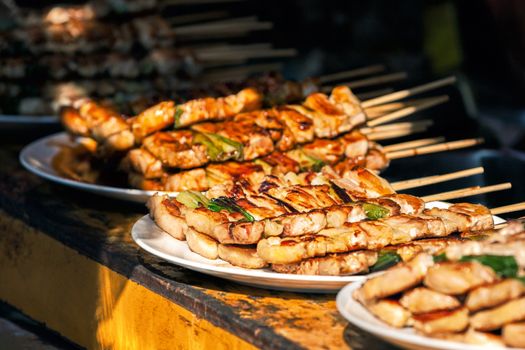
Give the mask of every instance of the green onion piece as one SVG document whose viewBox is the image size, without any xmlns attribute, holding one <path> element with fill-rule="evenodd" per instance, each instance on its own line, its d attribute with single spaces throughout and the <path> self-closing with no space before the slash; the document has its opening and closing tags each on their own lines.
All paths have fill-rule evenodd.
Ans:
<svg viewBox="0 0 525 350">
<path fill-rule="evenodd" d="M 447 261 L 448 260 L 445 252 L 440 254 L 433 257 L 433 259 L 434 263 L 438 263 Z"/>
<path fill-rule="evenodd" d="M 389 215 L 390 211 L 390 210 L 382 206 L 370 203 L 363 203 L 363 208 L 368 219 L 375 220 L 379 219 L 384 218 Z"/>
<path fill-rule="evenodd" d="M 178 106 L 175 110 L 174 117 L 174 128 L 177 128 L 181 126 L 180 123 L 180 119 L 181 115 L 185 112 L 180 108 Z"/>
<path fill-rule="evenodd" d="M 320 171 L 325 164 L 324 162 L 314 157 L 308 155 L 301 149 L 298 149 L 287 152 L 287 155 L 299 164 L 300 171 Z"/>
<path fill-rule="evenodd" d="M 254 217 L 244 209 L 237 204 L 234 199 L 226 197 L 219 197 L 211 200 L 208 205 L 207 208 L 212 211 L 218 212 L 222 210 L 226 210 L 231 213 L 235 212 L 240 213 L 244 216 L 247 221 L 251 222 L 256 221 Z"/>
<path fill-rule="evenodd" d="M 193 140 L 193 144 L 201 144 L 205 146 L 207 154 L 212 161 L 216 161 L 221 160 L 222 154 L 222 149 L 221 149 L 215 145 L 213 141 L 208 138 L 205 134 L 200 133 L 196 133 Z"/>
<path fill-rule="evenodd" d="M 183 191 L 176 196 L 176 200 L 184 205 L 189 208 L 194 209 L 200 206 L 207 207 L 209 203 L 209 199 L 207 198 L 201 193 L 197 191 Z"/>
<path fill-rule="evenodd" d="M 217 148 L 221 149 L 223 154 L 230 156 L 237 160 L 243 160 L 243 145 L 240 143 L 227 138 L 219 134 L 207 133 L 206 135 L 214 144 Z"/>
<path fill-rule="evenodd" d="M 402 260 L 401 258 L 396 252 L 392 251 L 380 251 L 378 255 L 378 258 L 376 263 L 370 267 L 370 272 L 375 272 L 384 270 L 398 263 Z"/>
<path fill-rule="evenodd" d="M 514 257 L 515 256 L 508 256 L 486 255 L 480 255 L 478 256 L 463 256 L 459 261 L 476 261 L 484 265 L 491 267 L 499 276 L 506 277 L 516 277 L 518 272 L 518 265 Z"/>
<path fill-rule="evenodd" d="M 260 159 L 257 159 L 253 162 L 256 164 L 261 166 L 265 174 L 271 174 L 272 166 L 266 162 Z"/>
</svg>

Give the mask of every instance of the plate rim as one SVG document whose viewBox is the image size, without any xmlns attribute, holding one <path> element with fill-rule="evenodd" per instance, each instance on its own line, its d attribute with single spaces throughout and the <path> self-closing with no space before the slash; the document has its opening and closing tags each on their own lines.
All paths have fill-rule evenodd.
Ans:
<svg viewBox="0 0 525 350">
<path fill-rule="evenodd" d="M 41 145 L 49 148 L 46 143 L 52 140 L 57 140 L 69 142 L 67 132 L 58 132 L 38 139 L 28 144 L 20 151 L 19 160 L 25 169 L 42 178 L 59 184 L 91 192 L 103 192 L 106 194 L 113 194 L 115 195 L 122 194 L 138 196 L 152 196 L 156 193 L 166 194 L 172 196 L 177 194 L 179 192 L 173 192 L 135 189 L 131 188 L 123 188 L 94 184 L 73 180 L 62 176 L 57 173 L 54 174 L 33 165 L 29 160 L 29 154 L 36 148 Z"/>
<path fill-rule="evenodd" d="M 16 124 L 20 125 L 35 124 L 59 124 L 59 119 L 57 115 L 44 115 L 40 116 L 36 115 L 14 115 L 0 114 L 0 124 Z"/>
<path fill-rule="evenodd" d="M 488 346 L 469 344 L 447 340 L 433 338 L 413 333 L 408 333 L 401 331 L 406 328 L 399 329 L 389 326 L 382 321 L 378 319 L 356 300 L 352 296 L 353 292 L 367 281 L 360 281 L 346 286 L 339 291 L 336 296 L 336 306 L 338 311 L 346 320 L 359 328 L 368 332 L 392 344 L 391 338 L 403 343 L 407 343 L 425 348 L 439 348 L 445 350 L 455 350 L 459 349 L 466 350 L 486 350 Z M 377 320 L 380 324 L 374 324 L 358 316 L 355 311 L 348 311 L 356 307 Z M 497 349 L 512 350 L 520 350 L 520 348 L 501 347 Z"/>
</svg>

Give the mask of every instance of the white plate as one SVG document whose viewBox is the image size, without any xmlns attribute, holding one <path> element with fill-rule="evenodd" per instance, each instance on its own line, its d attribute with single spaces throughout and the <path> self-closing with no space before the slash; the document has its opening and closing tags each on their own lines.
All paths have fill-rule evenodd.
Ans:
<svg viewBox="0 0 525 350">
<path fill-rule="evenodd" d="M 10 128 L 26 128 L 36 126 L 49 125 L 58 124 L 59 120 L 57 116 L 52 115 L 46 116 L 38 116 L 16 115 L 0 115 L 0 126 Z"/>
<path fill-rule="evenodd" d="M 185 241 L 179 241 L 158 227 L 150 217 L 146 215 L 136 222 L 132 229 L 132 237 L 139 246 L 150 253 L 175 264 L 192 270 L 248 285 L 272 289 L 302 292 L 329 293 L 336 292 L 349 283 L 362 281 L 373 275 L 339 276 L 323 276 L 303 275 L 276 273 L 269 269 L 246 269 L 234 266 L 220 259 L 210 260 L 192 252 Z M 429 202 L 426 207 L 434 207 L 447 208 L 450 204 L 442 202 Z M 501 218 L 494 217 L 496 224 L 504 222 Z"/>
<path fill-rule="evenodd" d="M 145 203 L 150 196 L 160 191 L 147 191 L 135 189 L 122 188 L 93 184 L 77 181 L 64 177 L 53 169 L 52 162 L 53 157 L 60 151 L 60 145 L 75 145 L 67 133 L 63 132 L 45 137 L 33 142 L 24 148 L 20 154 L 20 161 L 25 168 L 37 175 L 51 181 L 67 186 L 101 195 L 112 198 L 134 202 Z M 169 193 L 168 194 L 174 195 L 177 193 Z"/>
<path fill-rule="evenodd" d="M 348 321 L 359 328 L 400 347 L 409 349 L 420 350 L 424 349 L 435 350 L 486 350 L 488 346 L 474 345 L 431 338 L 416 334 L 413 328 L 406 328 L 400 329 L 389 326 L 378 319 L 363 306 L 352 297 L 353 292 L 365 282 L 360 282 L 349 285 L 342 289 L 338 294 L 336 300 L 336 304 L 339 311 Z M 512 349 L 510 348 L 496 348 L 499 349 Z M 511 350 L 518 350 L 515 347 Z"/>
<path fill-rule="evenodd" d="M 220 259 L 213 260 L 207 259 L 191 251 L 185 241 L 177 240 L 161 229 L 146 215 L 136 222 L 132 229 L 132 237 L 139 246 L 148 252 L 165 260 L 188 269 L 248 285 L 270 289 L 303 292 L 321 293 L 336 292 L 348 283 L 365 280 L 365 276 L 314 276 L 276 273 L 269 269 L 246 269 L 233 266 L 227 262 Z"/>
</svg>

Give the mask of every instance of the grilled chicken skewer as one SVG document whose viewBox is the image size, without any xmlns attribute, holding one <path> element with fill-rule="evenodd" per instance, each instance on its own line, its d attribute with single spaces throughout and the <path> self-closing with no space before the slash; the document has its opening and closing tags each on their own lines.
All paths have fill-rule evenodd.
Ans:
<svg viewBox="0 0 525 350">
<path fill-rule="evenodd" d="M 350 169 L 356 166 L 366 167 L 372 170 L 381 171 L 388 167 L 390 157 L 410 156 L 473 146 L 479 143 L 479 140 L 466 140 L 449 142 L 388 153 L 384 153 L 379 145 L 374 142 L 369 142 L 366 137 L 357 131 L 334 140 L 320 140 L 295 150 L 283 153 L 277 152 L 251 162 L 231 162 L 210 164 L 206 167 L 173 173 L 165 172 L 162 162 L 153 155 L 143 149 L 132 150 L 125 159 L 124 167 L 129 173 L 130 184 L 135 187 L 147 190 L 179 191 L 184 190 L 206 190 L 212 186 L 227 181 L 233 181 L 242 177 L 258 178 L 270 174 L 280 176 L 293 172 L 317 170 L 326 164 L 332 165 L 335 172 L 342 176 Z M 161 179 L 156 181 L 151 179 Z"/>
<path fill-rule="evenodd" d="M 380 249 L 388 245 L 404 243 L 420 238 L 435 237 L 444 237 L 456 232 L 471 230 L 486 230 L 493 227 L 492 215 L 488 209 L 480 205 L 462 203 L 454 205 L 447 209 L 425 209 L 422 214 L 394 216 L 367 223 L 348 223 L 336 230 L 322 230 L 318 234 L 295 237 L 271 237 L 260 240 L 257 245 L 258 255 L 265 261 L 275 264 L 286 264 L 295 263 L 305 259 L 317 257 L 333 253 L 342 253 L 364 249 Z"/>
<path fill-rule="evenodd" d="M 281 180 L 270 176 L 261 184 L 261 191 L 253 190 L 254 185 L 246 182 L 236 183 L 225 186 L 219 186 L 207 192 L 208 198 L 194 192 L 181 193 L 176 201 L 157 195 L 150 199 L 149 206 L 152 215 L 160 226 L 178 239 L 183 239 L 187 232 L 197 231 L 224 244 L 252 244 L 258 242 L 264 236 L 296 236 L 300 239 L 306 235 L 327 232 L 337 233 L 337 229 L 343 227 L 346 223 L 404 213 L 420 213 L 425 204 L 416 197 L 404 195 L 395 195 L 393 189 L 382 179 L 364 169 L 354 171 L 354 177 L 342 179 L 332 174 L 321 176 L 312 174 L 311 178 Z M 365 199 L 366 203 L 345 204 L 352 200 Z M 317 185 L 297 185 L 292 183 L 307 181 Z M 327 185 L 331 180 L 332 186 Z"/>
<path fill-rule="evenodd" d="M 244 110 L 240 105 L 236 113 L 222 113 L 224 107 L 219 102 L 231 100 L 237 101 L 243 97 L 243 91 L 249 91 L 250 96 L 260 104 L 262 97 L 253 90 L 244 89 L 233 97 L 215 100 L 211 99 L 203 99 L 188 102 L 182 105 L 176 106 L 172 101 L 162 102 L 146 110 L 130 121 L 131 126 L 136 138 L 136 143 L 140 143 L 146 136 L 172 125 L 179 127 L 191 125 L 199 122 L 223 120 L 235 117 L 236 124 L 240 121 L 247 124 L 248 120 L 254 123 L 253 119 L 257 119 L 258 126 L 270 130 L 266 131 L 276 136 L 275 132 L 279 132 L 286 136 L 288 140 L 293 139 L 299 143 L 298 136 L 306 136 L 324 138 L 336 136 L 349 131 L 366 121 L 366 116 L 359 101 L 347 87 L 341 86 L 333 89 L 330 96 L 320 93 L 309 94 L 302 105 L 289 105 L 269 110 L 255 111 L 255 103 L 244 111 L 254 111 L 250 115 L 236 115 Z M 403 117 L 423 108 L 428 108 L 445 100 L 439 98 L 435 101 L 429 101 L 404 110 L 394 112 L 392 116 L 386 115 L 382 117 L 389 119 Z M 234 142 L 240 142 L 235 137 L 227 132 L 228 128 L 234 128 L 227 121 L 220 126 L 207 124 L 207 128 L 211 128 L 211 134 L 215 134 L 216 129 L 224 129 L 222 137 Z M 81 107 L 79 120 L 86 118 L 89 124 L 90 115 L 82 112 Z M 184 150 L 191 148 L 189 144 L 181 144 Z M 276 126 L 278 130 L 272 130 L 272 126 Z M 374 125 L 378 124 L 380 120 L 375 120 Z M 67 119 L 63 118 L 67 127 Z M 92 107 L 94 102 L 88 102 Z M 68 128 L 74 132 L 75 128 Z M 421 88 L 418 92 L 426 90 Z"/>
<path fill-rule="evenodd" d="M 355 291 L 354 296 L 377 317 L 392 326 L 397 327 L 413 326 L 416 331 L 425 335 L 442 339 L 473 344 L 490 344 L 523 347 L 525 343 L 521 333 L 525 316 L 525 283 L 519 269 L 525 267 L 525 263 L 516 256 L 525 241 L 523 222 L 513 221 L 505 228 L 494 233 L 483 240 L 466 241 L 449 246 L 444 253 L 433 257 L 426 253 L 419 254 L 412 260 L 395 266 L 384 273 L 365 282 L 362 287 Z M 482 249 L 472 252 L 472 242 Z M 501 337 L 491 332 L 502 329 Z M 487 255 L 485 251 L 500 253 Z M 400 300 L 394 296 L 402 292 Z"/>
</svg>

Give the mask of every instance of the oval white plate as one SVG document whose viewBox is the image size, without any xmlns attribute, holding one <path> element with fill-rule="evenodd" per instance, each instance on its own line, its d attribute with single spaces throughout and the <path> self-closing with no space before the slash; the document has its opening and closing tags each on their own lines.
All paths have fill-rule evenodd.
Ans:
<svg viewBox="0 0 525 350">
<path fill-rule="evenodd" d="M 323 276 L 303 275 L 276 273 L 269 269 L 246 269 L 234 266 L 220 259 L 210 260 L 192 252 L 185 241 L 179 241 L 158 227 L 150 217 L 146 215 L 136 222 L 132 229 L 132 237 L 139 246 L 150 253 L 172 263 L 192 270 L 248 285 L 271 289 L 301 292 L 326 293 L 336 292 L 349 283 L 362 281 L 373 275 L 339 276 Z M 447 208 L 450 204 L 442 202 L 429 202 L 426 207 L 436 207 Z M 504 222 L 501 218 L 494 217 L 496 224 Z"/>
<path fill-rule="evenodd" d="M 0 115 L 0 125 L 4 127 L 13 128 L 20 128 L 25 127 L 25 128 L 37 126 L 46 125 L 58 124 L 59 120 L 57 116 L 53 115 L 45 116 L 38 116 L 16 115 Z"/>
<path fill-rule="evenodd" d="M 213 260 L 207 259 L 191 251 L 185 241 L 177 240 L 161 229 L 146 215 L 136 222 L 132 229 L 132 237 L 139 246 L 148 252 L 167 261 L 186 268 L 206 274 L 248 285 L 270 289 L 302 292 L 325 293 L 338 291 L 348 283 L 365 280 L 365 276 L 314 276 L 276 273 L 269 269 L 247 269 L 236 267 L 221 259 Z"/>
<path fill-rule="evenodd" d="M 486 350 L 488 346 L 476 345 L 471 345 L 462 343 L 436 339 L 417 334 L 412 328 L 406 328 L 400 329 L 389 326 L 378 319 L 363 306 L 352 297 L 353 292 L 365 282 L 351 284 L 342 289 L 338 294 L 336 298 L 336 303 L 338 310 L 349 322 L 362 329 L 388 342 L 404 348 L 418 350 L 426 349 L 431 350 Z M 512 349 L 510 348 L 496 348 L 499 349 Z M 516 347 L 511 350 L 518 350 Z"/>
<path fill-rule="evenodd" d="M 67 186 L 112 198 L 134 202 L 145 203 L 150 196 L 160 191 L 147 191 L 135 189 L 121 188 L 94 184 L 77 181 L 64 177 L 53 169 L 52 162 L 53 157 L 60 151 L 59 145 L 75 145 L 67 133 L 62 132 L 39 139 L 28 145 L 22 150 L 19 157 L 20 161 L 25 168 L 35 174 L 48 180 Z M 174 193 L 166 193 L 172 195 L 176 195 L 175 191 Z"/>
</svg>

